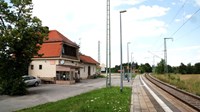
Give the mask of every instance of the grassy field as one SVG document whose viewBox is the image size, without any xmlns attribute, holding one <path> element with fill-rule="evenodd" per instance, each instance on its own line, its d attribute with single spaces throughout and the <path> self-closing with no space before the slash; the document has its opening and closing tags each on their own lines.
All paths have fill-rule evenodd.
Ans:
<svg viewBox="0 0 200 112">
<path fill-rule="evenodd" d="M 179 88 L 192 93 L 200 96 L 200 74 L 193 74 L 185 75 L 175 74 L 177 75 L 173 74 L 169 74 L 171 75 L 153 75 L 157 78 L 163 81 L 171 84 Z"/>
<path fill-rule="evenodd" d="M 73 97 L 55 102 L 52 102 L 41 105 L 34 107 L 17 111 L 20 112 L 128 112 L 130 111 L 131 95 L 131 88 L 125 87 L 124 86 L 124 90 L 121 94 L 119 87 L 113 87 L 109 88 L 105 88 L 96 90 L 86 93 Z"/>
</svg>

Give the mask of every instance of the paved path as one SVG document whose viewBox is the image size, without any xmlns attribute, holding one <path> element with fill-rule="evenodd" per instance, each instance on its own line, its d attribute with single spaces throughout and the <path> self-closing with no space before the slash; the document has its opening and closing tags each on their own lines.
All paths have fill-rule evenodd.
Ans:
<svg viewBox="0 0 200 112">
<path fill-rule="evenodd" d="M 82 80 L 81 83 L 79 83 L 72 85 L 67 85 L 49 84 L 43 84 L 38 87 L 32 87 L 28 89 L 30 93 L 30 94 L 23 96 L 14 97 L 8 96 L 0 96 L 0 112 L 9 112 L 17 110 L 34 106 L 45 103 L 49 102 L 53 102 L 58 100 L 63 99 L 74 96 L 99 88 L 105 87 L 106 81 L 106 79 L 104 78 L 100 78 L 98 79 L 92 79 Z M 119 75 L 114 75 L 116 76 L 112 76 L 112 85 L 115 86 L 119 86 L 120 82 L 120 78 Z M 131 86 L 131 83 L 126 81 L 124 81 L 124 86 Z"/>
<path fill-rule="evenodd" d="M 133 112 L 147 112 L 151 111 L 152 112 L 156 112 L 156 108 L 155 108 L 153 103 L 152 103 L 150 99 L 154 99 L 145 91 L 145 86 L 143 84 L 140 80 L 139 75 L 137 75 L 133 81 L 132 90 L 131 108 L 130 111 Z M 158 112 L 163 112 L 163 111 L 161 107 L 159 107 L 157 108 L 161 110 Z"/>
</svg>

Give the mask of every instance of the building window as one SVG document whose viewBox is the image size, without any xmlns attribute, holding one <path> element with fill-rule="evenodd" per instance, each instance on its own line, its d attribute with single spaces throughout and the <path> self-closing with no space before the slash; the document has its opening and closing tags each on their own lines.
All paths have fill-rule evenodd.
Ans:
<svg viewBox="0 0 200 112">
<path fill-rule="evenodd" d="M 42 68 L 42 65 L 39 65 L 39 70 L 43 69 Z"/>
<path fill-rule="evenodd" d="M 31 70 L 35 69 L 34 68 L 34 65 L 31 65 Z"/>
<path fill-rule="evenodd" d="M 65 44 L 63 45 L 62 54 L 65 55 L 75 57 L 76 57 L 77 53 L 76 55 L 76 48 Z"/>
</svg>

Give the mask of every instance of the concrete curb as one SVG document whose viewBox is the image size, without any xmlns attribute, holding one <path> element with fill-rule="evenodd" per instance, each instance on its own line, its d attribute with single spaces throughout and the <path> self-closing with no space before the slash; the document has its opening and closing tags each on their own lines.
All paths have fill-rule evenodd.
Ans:
<svg viewBox="0 0 200 112">
<path fill-rule="evenodd" d="M 133 83 L 135 78 L 133 79 L 132 80 L 132 85 L 131 83 L 132 87 L 132 92 L 131 99 L 130 112 L 133 112 L 133 91 L 134 93 Z"/>
</svg>

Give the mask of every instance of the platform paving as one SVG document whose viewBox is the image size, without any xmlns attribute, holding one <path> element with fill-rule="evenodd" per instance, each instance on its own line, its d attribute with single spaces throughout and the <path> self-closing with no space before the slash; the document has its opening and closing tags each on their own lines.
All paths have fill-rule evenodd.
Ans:
<svg viewBox="0 0 200 112">
<path fill-rule="evenodd" d="M 132 90 L 131 107 L 130 111 L 133 112 L 157 112 L 159 108 L 159 111 L 163 110 L 160 108 L 162 107 L 158 107 L 158 106 L 157 104 L 155 108 L 154 104 L 156 104 L 153 102 L 156 102 L 152 100 L 152 96 L 150 96 L 147 90 L 144 89 L 146 89 L 142 83 L 141 82 L 139 78 L 139 74 L 138 76 L 136 76 L 132 83 Z"/>
</svg>

